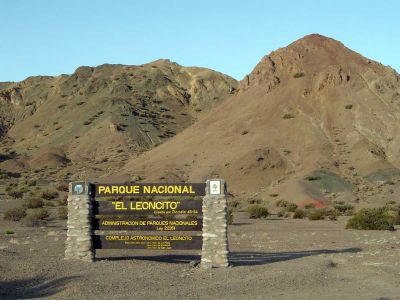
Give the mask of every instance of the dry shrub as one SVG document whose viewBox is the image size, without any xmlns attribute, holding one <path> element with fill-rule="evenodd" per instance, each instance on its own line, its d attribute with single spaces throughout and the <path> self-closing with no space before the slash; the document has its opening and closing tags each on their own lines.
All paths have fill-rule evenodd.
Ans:
<svg viewBox="0 0 400 300">
<path fill-rule="evenodd" d="M 68 219 L 68 211 L 67 207 L 59 207 L 58 210 L 58 217 L 61 219 Z"/>
<path fill-rule="evenodd" d="M 6 211 L 4 215 L 4 220 L 14 221 L 18 221 L 25 217 L 26 215 L 26 209 L 22 207 L 15 207 L 17 208 L 12 208 Z"/>
<path fill-rule="evenodd" d="M 249 217 L 252 218 L 264 218 L 268 216 L 269 214 L 268 209 L 260 205 L 256 204 L 255 205 L 251 205 L 248 209 Z"/>
<path fill-rule="evenodd" d="M 38 198 L 31 198 L 27 200 L 26 199 L 25 206 L 29 208 L 42 208 L 44 205 L 44 201 L 42 199 Z"/>
<path fill-rule="evenodd" d="M 355 214 L 348 222 L 346 226 L 346 229 L 373 230 L 394 230 L 394 226 L 395 221 L 393 217 L 389 212 L 388 208 L 384 207 L 380 207 L 378 208 L 368 208 L 362 209 Z"/>
</svg>

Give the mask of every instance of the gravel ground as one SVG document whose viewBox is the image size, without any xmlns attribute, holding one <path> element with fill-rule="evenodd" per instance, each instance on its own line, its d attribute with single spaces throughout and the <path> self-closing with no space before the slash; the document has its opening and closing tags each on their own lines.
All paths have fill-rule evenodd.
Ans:
<svg viewBox="0 0 400 300">
<path fill-rule="evenodd" d="M 23 227 L 16 223 L 0 221 L 0 299 L 29 299 L 33 298 L 66 299 L 126 299 L 130 298 L 163 299 L 384 299 L 400 299 L 400 231 L 390 232 L 344 230 L 346 218 L 342 218 L 337 222 L 284 219 L 251 220 L 238 217 L 229 230 L 229 238 L 232 266 L 226 269 L 204 270 L 195 265 L 200 258 L 197 251 L 151 252 L 136 251 L 108 250 L 98 250 L 96 263 L 88 263 L 64 260 L 65 223 L 56 223 L 40 228 Z M 11 228 L 15 233 L 7 236 L 4 231 Z"/>
</svg>

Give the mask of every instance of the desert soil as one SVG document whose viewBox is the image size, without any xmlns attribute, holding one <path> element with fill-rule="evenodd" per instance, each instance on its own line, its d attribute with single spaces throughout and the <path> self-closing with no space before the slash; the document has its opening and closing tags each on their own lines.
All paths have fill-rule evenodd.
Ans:
<svg viewBox="0 0 400 300">
<path fill-rule="evenodd" d="M 42 228 L 24 227 L 18 223 L 1 221 L 0 252 L 0 299 L 25 299 L 38 298 L 61 299 L 126 299 L 134 297 L 140 299 L 380 299 L 400 299 L 400 231 L 389 232 L 344 230 L 347 217 L 342 217 L 337 221 L 317 221 L 271 218 L 265 219 L 249 219 L 239 213 L 233 225 L 229 226 L 229 241 L 231 253 L 231 267 L 224 269 L 203 269 L 193 263 L 200 259 L 198 252 L 149 252 L 113 250 L 98 250 L 95 263 L 63 260 L 66 234 L 66 221 L 55 221 Z M 5 235 L 6 229 L 12 229 L 15 234 Z"/>
</svg>

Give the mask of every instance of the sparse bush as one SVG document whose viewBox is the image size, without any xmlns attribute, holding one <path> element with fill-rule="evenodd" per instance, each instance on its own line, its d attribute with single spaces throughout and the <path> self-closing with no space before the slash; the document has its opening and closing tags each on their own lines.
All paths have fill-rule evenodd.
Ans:
<svg viewBox="0 0 400 300">
<path fill-rule="evenodd" d="M 57 205 L 57 203 L 50 201 L 46 201 L 45 204 L 45 206 L 50 207 L 56 207 Z"/>
<path fill-rule="evenodd" d="M 65 183 L 60 183 L 62 184 L 59 184 L 56 188 L 58 191 L 63 192 L 68 192 L 69 190 L 69 185 Z"/>
<path fill-rule="evenodd" d="M 64 206 L 68 205 L 68 195 L 65 195 L 63 199 L 58 200 L 58 204 L 62 206 Z"/>
<path fill-rule="evenodd" d="M 334 221 L 336 221 L 339 215 L 340 215 L 338 211 L 335 209 L 330 209 L 326 211 L 326 216 L 327 216 L 329 220 Z"/>
<path fill-rule="evenodd" d="M 260 198 L 252 197 L 247 200 L 248 204 L 261 204 L 261 200 Z"/>
<path fill-rule="evenodd" d="M 9 235 L 14 234 L 14 231 L 10 230 L 7 230 L 6 229 L 5 234 Z"/>
<path fill-rule="evenodd" d="M 27 200 L 26 199 L 25 206 L 29 208 L 42 208 L 44 205 L 44 201 L 42 199 L 38 198 L 31 198 Z"/>
<path fill-rule="evenodd" d="M 19 192 L 23 193 L 23 194 L 28 192 L 29 190 L 30 189 L 26 186 L 23 186 L 19 188 Z"/>
<path fill-rule="evenodd" d="M 227 212 L 227 223 L 228 225 L 232 225 L 233 223 L 233 211 L 232 209 L 228 209 Z"/>
<path fill-rule="evenodd" d="M 275 203 L 276 206 L 279 207 L 287 207 L 288 203 L 288 201 L 281 199 L 279 201 L 278 199 Z"/>
<path fill-rule="evenodd" d="M 68 211 L 67 207 L 59 207 L 58 210 L 58 217 L 61 219 L 68 219 Z M 229 219 L 229 213 L 228 215 L 228 221 Z"/>
<path fill-rule="evenodd" d="M 22 207 L 18 207 L 16 208 L 12 208 L 6 211 L 4 215 L 4 220 L 14 221 L 18 221 L 26 216 L 26 209 Z"/>
<path fill-rule="evenodd" d="M 33 214 L 36 217 L 41 220 L 47 219 L 50 216 L 48 211 L 46 209 L 40 208 L 41 209 L 36 209 Z"/>
<path fill-rule="evenodd" d="M 296 73 L 292 76 L 295 78 L 300 78 L 305 77 L 305 73 L 301 72 L 297 72 L 299 73 Z"/>
<path fill-rule="evenodd" d="M 325 217 L 325 211 L 321 209 L 313 209 L 309 212 L 308 217 L 308 219 L 311 220 L 323 220 Z"/>
<path fill-rule="evenodd" d="M 298 207 L 298 205 L 294 203 L 288 203 L 286 207 L 286 210 L 289 212 L 294 212 Z"/>
<path fill-rule="evenodd" d="M 296 117 L 291 113 L 286 113 L 281 117 L 284 119 L 291 119 Z"/>
<path fill-rule="evenodd" d="M 399 208 L 391 207 L 389 208 L 388 209 L 388 213 L 391 219 L 392 219 L 393 225 L 400 225 L 400 212 Z"/>
<path fill-rule="evenodd" d="M 23 194 L 22 192 L 14 190 L 11 190 L 6 193 L 11 197 L 15 199 L 22 198 Z"/>
<path fill-rule="evenodd" d="M 347 104 L 346 106 L 345 104 L 345 109 L 352 109 L 353 107 L 353 105 L 351 104 Z"/>
<path fill-rule="evenodd" d="M 59 195 L 60 194 L 56 191 L 43 191 L 41 194 L 41 198 L 45 199 L 46 200 L 52 200 L 58 197 Z"/>
<path fill-rule="evenodd" d="M 37 216 L 33 214 L 30 214 L 26 216 L 23 221 L 25 226 L 36 227 L 41 226 L 45 224 L 45 221 L 41 220 L 42 219 L 37 218 Z"/>
<path fill-rule="evenodd" d="M 305 180 L 312 181 L 320 180 L 321 178 L 321 177 L 314 175 L 308 175 L 310 176 L 307 176 L 306 175 Z"/>
<path fill-rule="evenodd" d="M 252 218 L 264 218 L 268 216 L 269 214 L 268 209 L 260 205 L 256 204 L 252 205 L 248 208 L 249 217 Z"/>
<path fill-rule="evenodd" d="M 307 204 L 303 207 L 306 209 L 314 209 L 315 208 L 315 204 L 314 203 L 311 203 Z"/>
<path fill-rule="evenodd" d="M 333 207 L 339 212 L 340 215 L 348 216 L 352 216 L 354 213 L 354 206 L 350 204 L 337 204 Z"/>
<path fill-rule="evenodd" d="M 293 218 L 296 219 L 303 219 L 306 215 L 305 211 L 301 209 L 297 209 L 294 211 Z"/>
<path fill-rule="evenodd" d="M 233 199 L 230 201 L 228 201 L 228 207 L 231 209 L 238 209 L 241 203 L 242 202 L 238 199 Z"/>
<path fill-rule="evenodd" d="M 373 230 L 394 230 L 394 220 L 392 216 L 390 216 L 388 208 L 383 207 L 377 208 L 370 208 L 362 209 L 355 214 L 348 222 L 345 229 Z"/>
<path fill-rule="evenodd" d="M 36 186 L 37 183 L 36 180 L 29 180 L 27 183 L 28 186 Z"/>
<path fill-rule="evenodd" d="M 286 210 L 282 210 L 278 212 L 277 215 L 279 217 L 284 217 L 286 212 L 284 211 Z"/>
</svg>

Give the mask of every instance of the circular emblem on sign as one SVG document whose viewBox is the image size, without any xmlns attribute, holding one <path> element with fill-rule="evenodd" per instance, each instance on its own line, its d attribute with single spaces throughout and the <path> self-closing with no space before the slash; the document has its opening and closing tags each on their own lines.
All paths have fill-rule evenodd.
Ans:
<svg viewBox="0 0 400 300">
<path fill-rule="evenodd" d="M 82 194 L 84 190 L 83 185 L 79 184 L 77 184 L 76 186 L 75 184 L 74 191 L 76 194 Z"/>
</svg>

